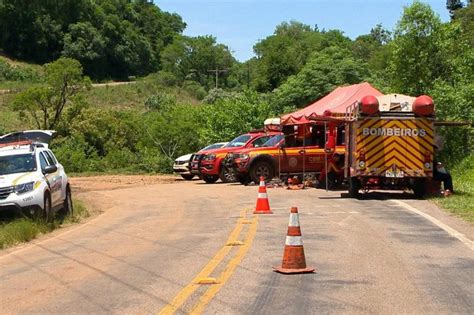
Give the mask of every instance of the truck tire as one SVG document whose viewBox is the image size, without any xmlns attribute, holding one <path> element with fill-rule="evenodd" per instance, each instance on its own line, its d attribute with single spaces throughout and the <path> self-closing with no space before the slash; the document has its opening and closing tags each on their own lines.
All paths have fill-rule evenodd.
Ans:
<svg viewBox="0 0 474 315">
<path fill-rule="evenodd" d="M 219 174 L 219 178 L 220 178 L 222 182 L 227 183 L 235 182 L 237 180 L 236 177 L 235 171 L 233 169 L 229 169 L 229 168 L 223 165 L 222 164 L 220 170 Z"/>
<path fill-rule="evenodd" d="M 52 222 L 54 215 L 52 208 L 51 198 L 49 193 L 47 191 L 44 196 L 44 205 L 42 213 L 42 219 L 47 223 L 48 223 Z"/>
<path fill-rule="evenodd" d="M 423 179 L 415 179 L 414 182 L 412 189 L 413 189 L 414 194 L 417 199 L 423 199 L 426 193 L 426 185 L 424 177 Z"/>
<path fill-rule="evenodd" d="M 188 181 L 193 179 L 194 178 L 194 174 L 181 174 L 181 176 L 184 180 L 188 180 Z"/>
<path fill-rule="evenodd" d="M 360 186 L 360 181 L 355 177 L 350 177 L 349 180 L 349 185 L 348 192 L 350 197 L 353 198 L 358 198 L 360 194 L 359 191 L 361 184 Z"/>
<path fill-rule="evenodd" d="M 212 184 L 216 182 L 219 178 L 218 176 L 206 175 L 202 175 L 202 179 L 208 184 Z"/>
<path fill-rule="evenodd" d="M 73 213 L 73 206 L 71 190 L 69 186 L 69 184 L 66 189 L 66 198 L 65 198 L 62 210 L 62 214 L 65 216 L 74 214 Z"/>
<path fill-rule="evenodd" d="M 250 175 L 251 180 L 258 184 L 260 180 L 260 177 L 263 176 L 264 180 L 267 181 L 271 180 L 274 176 L 275 172 L 272 165 L 269 162 L 265 161 L 258 161 L 252 165 L 249 173 Z"/>
</svg>

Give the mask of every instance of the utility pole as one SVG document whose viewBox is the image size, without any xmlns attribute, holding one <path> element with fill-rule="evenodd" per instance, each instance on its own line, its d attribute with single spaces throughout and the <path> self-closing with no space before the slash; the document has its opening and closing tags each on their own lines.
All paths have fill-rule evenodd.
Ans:
<svg viewBox="0 0 474 315">
<path fill-rule="evenodd" d="M 224 73 L 228 72 L 228 69 L 218 69 L 218 68 L 217 66 L 215 70 L 208 70 L 208 72 L 212 72 L 215 73 L 215 87 L 217 90 L 218 86 L 218 79 L 219 73 Z"/>
</svg>

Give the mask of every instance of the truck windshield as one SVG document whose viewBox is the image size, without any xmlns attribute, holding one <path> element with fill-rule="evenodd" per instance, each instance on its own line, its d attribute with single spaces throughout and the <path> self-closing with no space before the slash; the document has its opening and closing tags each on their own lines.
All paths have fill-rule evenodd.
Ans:
<svg viewBox="0 0 474 315">
<path fill-rule="evenodd" d="M 36 165 L 35 158 L 33 154 L 20 154 L 22 155 L 0 156 L 0 175 L 4 175 L 18 173 L 30 172 L 36 170 Z"/>
<path fill-rule="evenodd" d="M 241 147 L 245 145 L 251 137 L 250 135 L 241 135 L 230 142 L 226 145 L 223 147 Z"/>
<path fill-rule="evenodd" d="M 283 135 L 275 135 L 263 144 L 262 147 L 273 147 L 277 145 L 284 137 Z"/>
</svg>

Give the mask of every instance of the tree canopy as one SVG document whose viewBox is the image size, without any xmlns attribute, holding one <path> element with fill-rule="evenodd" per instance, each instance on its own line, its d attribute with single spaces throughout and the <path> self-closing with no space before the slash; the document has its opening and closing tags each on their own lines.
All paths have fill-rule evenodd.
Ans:
<svg viewBox="0 0 474 315">
<path fill-rule="evenodd" d="M 18 65 L 0 57 L 0 81 L 16 81 L 21 85 L 28 82 L 32 87 L 18 94 L 14 107 L 27 118 L 28 126 L 58 129 L 60 153 L 74 170 L 101 170 L 105 167 L 169 171 L 172 160 L 177 155 L 194 151 L 211 142 L 228 140 L 249 129 L 261 126 L 264 119 L 314 102 L 338 86 L 368 81 L 384 93 L 400 93 L 415 96 L 426 94 L 432 96 L 435 102 L 437 119 L 474 121 L 474 7 L 471 2 L 448 1 L 447 8 L 452 11 L 452 19 L 444 23 L 428 4 L 416 0 L 405 8 L 395 28 L 390 30 L 378 23 L 367 33 L 352 40 L 338 30 L 324 30 L 295 21 L 283 22 L 277 26 L 272 34 L 256 43 L 254 47 L 255 57 L 243 63 L 235 60 L 229 47 L 217 42 L 215 37 L 207 35 L 193 37 L 182 35 L 185 24 L 179 16 L 161 11 L 153 2 L 142 0 L 82 0 L 34 1 L 2 0 L 0 4 L 0 51 L 8 56 L 39 63 L 50 62 L 43 66 Z M 92 98 L 89 103 L 80 96 L 90 81 L 82 74 L 91 75 L 93 79 L 124 78 L 131 76 L 148 76 L 123 88 L 133 90 L 129 97 L 135 99 L 141 96 L 141 106 L 124 106 L 127 110 L 108 109 L 112 101 Z M 440 128 L 438 132 L 446 137 L 445 157 L 454 163 L 472 151 L 472 134 L 461 128 L 444 129 Z M 219 89 L 214 89 L 216 82 L 214 70 L 218 70 Z M 94 106 L 102 101 L 102 107 Z M 1 125 L 0 130 L 9 131 Z"/>
<path fill-rule="evenodd" d="M 184 31 L 185 25 L 180 16 L 161 11 L 152 1 L 142 0 L 105 0 L 101 1 L 81 0 L 31 1 L 3 0 L 0 4 L 0 47 L 6 53 L 14 58 L 41 63 L 50 62 L 61 56 L 65 56 L 77 59 L 82 63 L 85 73 L 95 78 L 128 78 L 126 76 L 143 75 L 159 70 L 161 51 L 172 42 L 174 37 Z"/>
</svg>

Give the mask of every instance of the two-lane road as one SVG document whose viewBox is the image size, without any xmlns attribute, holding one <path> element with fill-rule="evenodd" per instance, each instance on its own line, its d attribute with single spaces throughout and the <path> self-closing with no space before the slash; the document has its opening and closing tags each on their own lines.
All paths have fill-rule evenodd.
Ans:
<svg viewBox="0 0 474 315">
<path fill-rule="evenodd" d="M 84 191 L 79 197 L 105 212 L 81 225 L 61 230 L 26 245 L 0 253 L 0 313 L 173 313 L 203 312 L 210 314 L 255 314 L 364 313 L 472 313 L 474 309 L 474 251 L 470 242 L 474 234 L 472 227 L 442 213 L 428 202 L 411 200 L 359 200 L 339 198 L 339 193 L 310 189 L 302 191 L 288 191 L 280 188 L 268 189 L 273 215 L 253 216 L 250 210 L 255 204 L 257 188 L 223 184 L 207 185 L 195 181 L 125 187 L 96 191 Z M 314 274 L 284 276 L 273 272 L 271 267 L 281 263 L 290 206 L 298 206 L 307 262 L 319 271 Z M 427 212 L 437 218 L 430 221 L 415 211 Z"/>
</svg>

